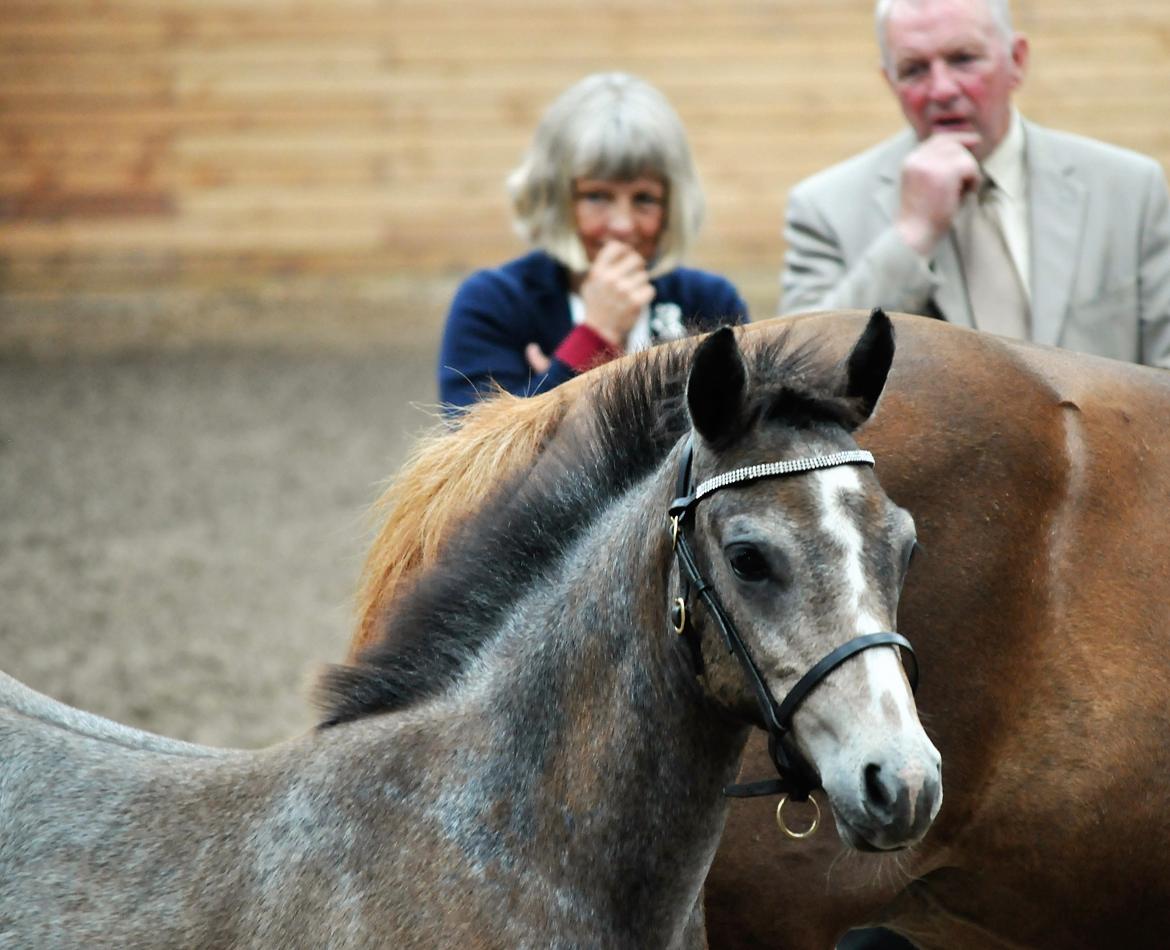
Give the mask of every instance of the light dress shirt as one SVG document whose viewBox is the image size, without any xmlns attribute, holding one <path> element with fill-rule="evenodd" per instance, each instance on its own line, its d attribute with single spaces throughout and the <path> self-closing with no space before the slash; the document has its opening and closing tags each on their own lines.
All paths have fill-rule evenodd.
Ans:
<svg viewBox="0 0 1170 950">
<path fill-rule="evenodd" d="M 634 326 L 627 337 L 625 352 L 632 353 L 649 347 L 652 343 L 650 324 L 650 311 L 649 306 L 644 306 Z M 574 326 L 582 324 L 585 319 L 585 307 L 583 299 L 578 293 L 569 292 L 569 306 L 571 319 Z"/>
<path fill-rule="evenodd" d="M 1008 248 L 1021 280 L 1025 292 L 1031 299 L 1030 233 L 1028 219 L 1028 199 L 1026 183 L 1025 138 L 1021 117 L 1014 109 L 1009 130 L 1001 142 L 983 163 L 983 167 L 997 187 L 992 193 L 991 204 L 997 216 Z"/>
</svg>

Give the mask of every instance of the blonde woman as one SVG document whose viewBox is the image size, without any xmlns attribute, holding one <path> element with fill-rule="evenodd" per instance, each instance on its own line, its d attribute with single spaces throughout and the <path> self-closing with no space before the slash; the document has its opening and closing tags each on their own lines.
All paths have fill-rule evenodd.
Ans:
<svg viewBox="0 0 1170 950">
<path fill-rule="evenodd" d="M 562 94 L 544 114 L 525 158 L 508 180 L 516 228 L 534 249 L 517 260 L 472 274 L 459 288 L 448 315 L 439 358 L 439 395 L 446 406 L 465 406 L 498 387 L 518 395 L 530 395 L 550 389 L 591 366 L 691 331 L 747 321 L 747 307 L 732 284 L 720 276 L 678 265 L 698 230 L 703 214 L 703 198 L 682 122 L 663 95 L 644 81 L 620 72 L 589 75 Z"/>
</svg>

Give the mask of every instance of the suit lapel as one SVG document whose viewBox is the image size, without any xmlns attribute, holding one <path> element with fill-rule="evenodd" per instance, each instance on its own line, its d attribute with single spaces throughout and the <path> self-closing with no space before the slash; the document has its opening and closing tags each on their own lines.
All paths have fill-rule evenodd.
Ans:
<svg viewBox="0 0 1170 950">
<path fill-rule="evenodd" d="M 1041 129 L 1026 123 L 1026 156 L 1029 196 L 1029 228 L 1031 236 L 1031 279 L 1032 337 L 1035 342 L 1054 345 L 1059 342 L 1078 265 L 1086 201 L 1086 191 L 1073 166 L 1068 164 L 1051 148 Z"/>
<path fill-rule="evenodd" d="M 931 268 L 939 278 L 939 285 L 932 298 L 934 306 L 943 319 L 960 326 L 972 327 L 973 322 L 962 279 L 960 263 L 952 235 L 948 234 L 939 242 L 931 259 Z M 898 147 L 892 150 L 880 171 L 874 197 L 883 223 L 876 233 L 888 226 L 896 219 L 899 199 L 899 184 L 902 161 L 917 143 L 913 133 L 906 129 Z"/>
</svg>

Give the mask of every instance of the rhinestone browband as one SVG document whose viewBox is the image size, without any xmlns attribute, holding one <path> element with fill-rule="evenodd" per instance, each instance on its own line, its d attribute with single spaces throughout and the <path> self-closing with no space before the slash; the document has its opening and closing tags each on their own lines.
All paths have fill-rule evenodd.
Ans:
<svg viewBox="0 0 1170 950">
<path fill-rule="evenodd" d="M 713 477 L 701 483 L 696 489 L 693 498 L 697 501 L 712 492 L 732 484 L 768 477 L 792 474 L 850 464 L 865 464 L 873 466 L 875 462 L 873 455 L 866 450 L 850 450 L 812 457 L 753 465 L 733 470 Z"/>
</svg>

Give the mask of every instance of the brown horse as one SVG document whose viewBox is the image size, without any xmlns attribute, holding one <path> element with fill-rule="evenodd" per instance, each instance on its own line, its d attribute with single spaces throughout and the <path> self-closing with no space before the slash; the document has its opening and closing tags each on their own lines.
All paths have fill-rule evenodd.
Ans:
<svg viewBox="0 0 1170 950">
<path fill-rule="evenodd" d="M 910 573 L 900 609 L 900 627 L 917 648 L 924 676 L 918 706 L 947 767 L 947 804 L 922 844 L 897 858 L 847 853 L 830 830 L 800 843 L 776 835 L 765 799 L 735 804 L 707 883 L 708 931 L 712 947 L 829 948 L 847 928 L 882 921 L 926 948 L 1164 946 L 1170 917 L 1170 642 L 1170 373 L 980 335 L 921 318 L 896 318 L 898 353 L 879 415 L 858 437 L 879 459 L 883 486 L 914 515 L 925 554 Z M 379 638 L 383 612 L 409 585 L 456 524 L 484 502 L 495 480 L 524 470 L 556 432 L 571 426 L 603 376 L 624 371 L 613 364 L 535 400 L 500 399 L 473 412 L 460 427 L 423 444 L 387 492 L 381 509 L 387 523 L 369 558 L 354 649 Z M 816 339 L 839 355 L 857 335 L 860 316 L 832 312 L 785 322 L 797 338 Z M 758 741 L 749 749 L 743 772 L 751 777 L 766 773 L 766 754 Z M 740 330 L 745 344 L 775 336 L 781 324 L 772 321 Z"/>
</svg>

